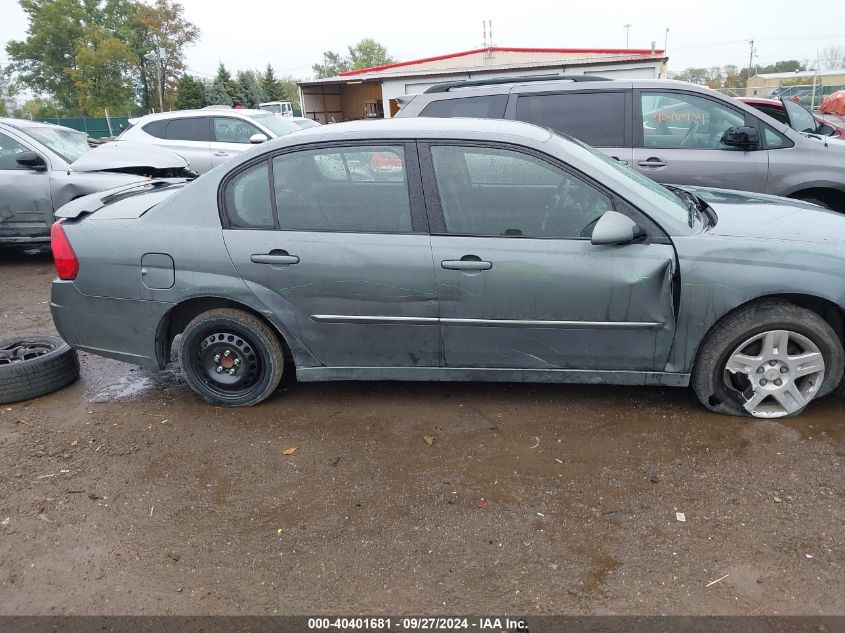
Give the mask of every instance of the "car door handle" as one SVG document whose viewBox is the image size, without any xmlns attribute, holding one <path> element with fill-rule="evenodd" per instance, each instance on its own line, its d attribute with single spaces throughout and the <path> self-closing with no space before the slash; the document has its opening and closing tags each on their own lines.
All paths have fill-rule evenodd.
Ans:
<svg viewBox="0 0 845 633">
<path fill-rule="evenodd" d="M 217 152 L 213 152 L 213 156 L 224 157 L 222 156 L 227 156 L 231 155 L 227 152 L 223 151 L 215 151 Z"/>
<path fill-rule="evenodd" d="M 666 162 L 658 158 L 654 157 L 651 157 L 646 160 L 637 162 L 640 167 L 653 168 L 657 168 L 664 167 L 668 164 Z"/>
<path fill-rule="evenodd" d="M 285 265 L 296 264 L 300 262 L 300 258 L 294 255 L 290 255 L 286 253 L 280 254 L 270 253 L 272 254 L 253 254 L 250 259 L 254 263 L 260 264 Z"/>
<path fill-rule="evenodd" d="M 611 156 L 611 158 L 624 165 L 628 165 L 629 163 L 629 161 L 624 159 L 622 159 L 617 156 Z"/>
<path fill-rule="evenodd" d="M 473 255 L 467 255 L 458 260 L 443 260 L 441 263 L 442 268 L 450 270 L 478 271 L 489 270 L 492 268 L 492 262 L 482 260 L 478 257 Z"/>
</svg>

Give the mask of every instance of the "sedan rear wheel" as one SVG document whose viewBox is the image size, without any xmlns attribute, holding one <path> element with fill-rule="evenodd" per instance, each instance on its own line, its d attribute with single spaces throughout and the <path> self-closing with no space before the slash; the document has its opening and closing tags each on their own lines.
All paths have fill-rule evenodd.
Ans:
<svg viewBox="0 0 845 633">
<path fill-rule="evenodd" d="M 693 387 L 701 402 L 711 410 L 732 415 L 748 415 L 760 418 L 779 418 L 798 414 L 815 398 L 831 392 L 841 382 L 845 357 L 841 341 L 828 323 L 814 312 L 789 303 L 772 301 L 754 305 L 728 316 L 714 327 L 701 347 L 693 375 Z"/>
<path fill-rule="evenodd" d="M 261 402 L 275 390 L 281 379 L 284 366 L 284 355 L 278 337 L 266 324 L 254 316 L 243 311 L 230 309 L 214 309 L 199 315 L 189 323 L 183 334 L 180 349 L 180 365 L 187 382 L 199 395 L 212 404 L 226 406 L 249 406 Z"/>
</svg>

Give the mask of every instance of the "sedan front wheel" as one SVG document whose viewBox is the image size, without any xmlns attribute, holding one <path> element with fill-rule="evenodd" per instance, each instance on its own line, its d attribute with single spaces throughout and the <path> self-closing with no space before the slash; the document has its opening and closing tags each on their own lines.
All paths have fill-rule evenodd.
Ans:
<svg viewBox="0 0 845 633">
<path fill-rule="evenodd" d="M 814 312 L 786 302 L 764 302 L 747 308 L 729 316 L 715 326 L 703 344 L 693 373 L 693 387 L 700 400 L 707 408 L 720 413 L 767 418 L 787 417 L 800 413 L 810 401 L 835 389 L 842 378 L 845 359 L 841 341 L 828 323 Z"/>
</svg>

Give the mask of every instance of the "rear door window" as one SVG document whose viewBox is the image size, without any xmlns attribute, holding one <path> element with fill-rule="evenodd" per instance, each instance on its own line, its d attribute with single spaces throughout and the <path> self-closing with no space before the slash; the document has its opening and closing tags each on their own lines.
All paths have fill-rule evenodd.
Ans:
<svg viewBox="0 0 845 633">
<path fill-rule="evenodd" d="M 503 118 L 508 96 L 506 94 L 498 95 L 479 96 L 437 100 L 427 105 L 421 112 L 419 116 L 424 117 L 451 118 L 456 117 L 483 118 Z"/>
<path fill-rule="evenodd" d="M 210 140 L 209 136 L 208 121 L 208 117 L 189 117 L 170 120 L 167 124 L 164 138 L 171 140 L 196 141 L 206 142 Z"/>
<path fill-rule="evenodd" d="M 397 233 L 410 232 L 412 228 L 404 149 L 401 145 L 341 147 L 299 151 L 281 155 L 273 159 L 274 192 L 280 228 L 284 230 L 312 231 L 378 232 Z"/>
<path fill-rule="evenodd" d="M 165 131 L 168 121 L 166 120 L 156 120 L 158 121 L 153 121 L 144 125 L 142 128 L 146 133 L 154 137 L 159 138 L 165 138 Z"/>
<path fill-rule="evenodd" d="M 594 147 L 625 147 L 625 92 L 590 92 L 584 93 L 533 94 L 520 96 L 517 102 L 516 119 L 550 128 L 577 138 Z"/>
</svg>

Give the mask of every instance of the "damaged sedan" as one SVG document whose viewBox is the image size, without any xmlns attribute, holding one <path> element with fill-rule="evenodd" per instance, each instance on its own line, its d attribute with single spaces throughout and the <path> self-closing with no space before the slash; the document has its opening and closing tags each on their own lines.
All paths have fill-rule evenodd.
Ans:
<svg viewBox="0 0 845 633">
<path fill-rule="evenodd" d="M 832 392 L 842 382 L 845 306 L 845 217 L 805 202 L 722 190 L 663 187 L 583 144 L 529 124 L 514 121 L 422 118 L 347 123 L 308 129 L 256 146 L 196 182 L 135 185 L 78 199 L 59 210 L 52 243 L 58 278 L 53 282 L 51 308 L 59 333 L 77 349 L 153 368 L 164 368 L 178 335 L 178 355 L 185 380 L 206 401 L 223 406 L 255 405 L 274 393 L 284 372 L 294 371 L 298 380 L 465 380 L 691 386 L 704 406 L 719 413 L 770 418 L 798 414 L 814 399 Z"/>
<path fill-rule="evenodd" d="M 0 244 L 48 242 L 50 227 L 54 221 L 54 211 L 66 203 L 81 196 L 127 184 L 148 181 L 150 177 L 184 177 L 193 175 L 184 159 L 170 151 L 139 144 L 104 144 L 94 149 L 90 148 L 85 134 L 66 127 L 33 121 L 0 117 Z"/>
</svg>

